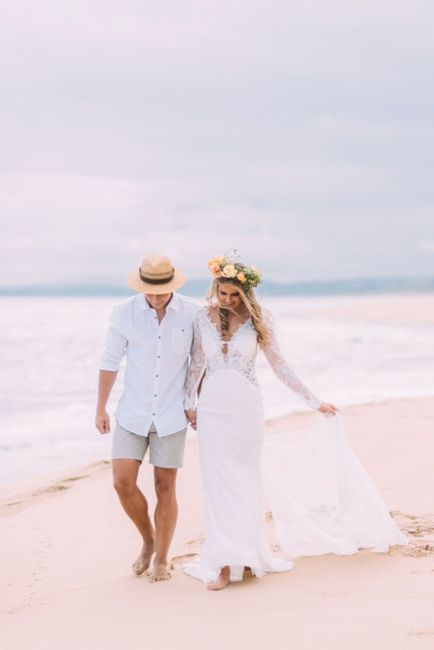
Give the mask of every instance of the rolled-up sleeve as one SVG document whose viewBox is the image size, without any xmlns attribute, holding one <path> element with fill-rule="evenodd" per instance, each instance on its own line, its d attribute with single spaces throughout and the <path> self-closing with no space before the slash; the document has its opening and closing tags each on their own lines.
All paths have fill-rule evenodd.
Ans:
<svg viewBox="0 0 434 650">
<path fill-rule="evenodd" d="M 104 370 L 116 372 L 119 370 L 120 364 L 126 350 L 127 340 L 122 334 L 119 327 L 119 322 L 120 318 L 119 307 L 115 307 L 112 312 L 111 318 L 100 361 L 100 370 Z"/>
</svg>

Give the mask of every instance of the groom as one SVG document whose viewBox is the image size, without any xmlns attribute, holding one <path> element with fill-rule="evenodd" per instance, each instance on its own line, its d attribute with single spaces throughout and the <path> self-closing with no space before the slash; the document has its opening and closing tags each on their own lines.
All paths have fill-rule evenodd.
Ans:
<svg viewBox="0 0 434 650">
<path fill-rule="evenodd" d="M 124 389 L 118 406 L 112 444 L 112 462 L 114 486 L 124 510 L 138 529 L 143 541 L 142 549 L 132 568 L 138 576 L 147 570 L 155 553 L 152 569 L 150 575 L 153 582 L 169 579 L 168 554 L 177 519 L 176 483 L 177 469 L 182 466 L 186 432 L 186 419 L 184 411 L 184 386 L 193 334 L 193 322 L 199 306 L 189 299 L 175 292 L 187 281 L 183 272 L 175 270 L 167 257 L 159 255 L 148 255 L 143 260 L 139 269 L 128 276 L 128 284 L 137 294 L 114 308 L 100 365 L 96 426 L 101 434 L 110 432 L 110 421 L 106 406 L 124 354 L 126 358 Z M 154 467 L 154 480 L 157 502 L 154 518 L 155 530 L 150 520 L 147 501 L 137 484 L 138 470 L 149 447 L 149 461 Z"/>
</svg>

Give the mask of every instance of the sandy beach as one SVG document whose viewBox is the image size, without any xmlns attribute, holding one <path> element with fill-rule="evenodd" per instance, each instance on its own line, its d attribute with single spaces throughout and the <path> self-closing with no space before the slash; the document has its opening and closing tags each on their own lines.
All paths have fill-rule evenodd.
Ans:
<svg viewBox="0 0 434 650">
<path fill-rule="evenodd" d="M 154 647 L 165 648 L 263 648 L 266 643 L 276 648 L 351 648 L 359 650 L 430 648 L 434 647 L 434 524 L 432 454 L 433 450 L 434 408 L 430 398 L 350 407 L 343 411 L 352 446 L 372 477 L 399 525 L 410 536 L 410 546 L 392 549 L 387 555 L 364 551 L 352 557 L 326 556 L 296 559 L 292 572 L 248 579 L 220 593 L 206 592 L 203 584 L 183 574 L 181 564 L 198 553 L 203 533 L 199 471 L 194 438 L 187 443 L 186 464 L 179 477 L 180 518 L 172 548 L 173 576 L 170 582 L 151 585 L 146 576 L 135 577 L 129 568 L 139 549 L 138 535 L 121 510 L 111 484 L 110 464 L 102 461 L 34 490 L 7 495 L 1 506 L 1 627 L 4 646 L 11 650 L 34 649 L 117 648 L 121 643 L 131 648 Z M 271 431 L 305 427 L 313 416 L 301 413 L 267 423 Z M 145 463 L 141 473 L 141 485 L 153 504 L 151 467 Z"/>
</svg>

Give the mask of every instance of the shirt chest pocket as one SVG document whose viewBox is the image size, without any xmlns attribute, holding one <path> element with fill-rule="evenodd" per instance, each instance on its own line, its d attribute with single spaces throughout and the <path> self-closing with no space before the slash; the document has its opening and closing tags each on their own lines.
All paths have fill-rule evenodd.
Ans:
<svg viewBox="0 0 434 650">
<path fill-rule="evenodd" d="M 192 331 L 188 328 L 173 328 L 171 334 L 171 343 L 172 351 L 176 353 L 183 354 L 188 354 L 190 351 L 192 340 Z"/>
</svg>

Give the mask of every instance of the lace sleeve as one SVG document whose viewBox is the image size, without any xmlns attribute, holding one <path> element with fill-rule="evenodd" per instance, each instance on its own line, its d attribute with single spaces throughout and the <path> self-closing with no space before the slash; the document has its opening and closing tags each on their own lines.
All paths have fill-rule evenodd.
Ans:
<svg viewBox="0 0 434 650">
<path fill-rule="evenodd" d="M 184 408 L 187 410 L 194 408 L 196 399 L 197 390 L 204 373 L 206 363 L 205 355 L 202 348 L 199 315 L 195 318 L 194 329 L 193 342 L 191 350 L 191 356 L 189 368 L 187 374 L 185 386 L 185 391 Z"/>
<path fill-rule="evenodd" d="M 271 315 L 265 313 L 265 321 L 269 335 L 269 339 L 267 344 L 263 350 L 264 354 L 277 377 L 287 386 L 292 390 L 308 405 L 315 411 L 321 402 L 301 381 L 292 369 L 288 365 L 277 341 L 273 325 Z"/>
</svg>

